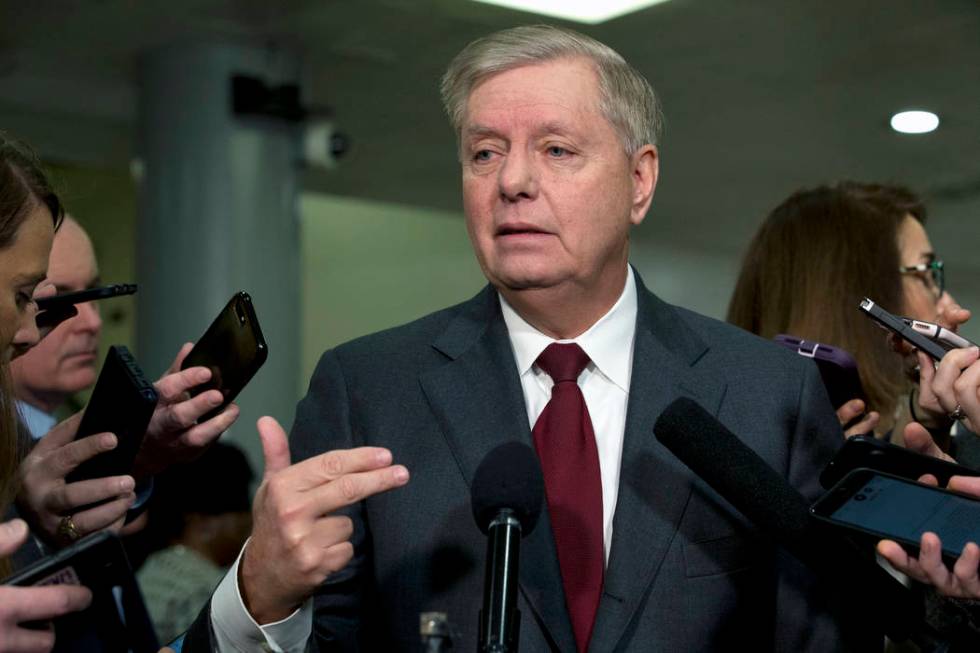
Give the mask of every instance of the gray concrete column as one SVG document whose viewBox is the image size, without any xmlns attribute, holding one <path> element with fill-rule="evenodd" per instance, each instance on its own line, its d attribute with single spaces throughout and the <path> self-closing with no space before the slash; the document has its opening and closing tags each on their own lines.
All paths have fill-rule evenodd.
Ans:
<svg viewBox="0 0 980 653">
<path fill-rule="evenodd" d="M 261 451 L 254 424 L 259 415 L 273 415 L 289 430 L 298 392 L 295 382 L 299 351 L 299 293 L 298 172 L 301 135 L 298 126 L 273 118 L 237 118 L 232 111 L 232 75 L 252 75 L 271 85 L 299 82 L 299 60 L 285 51 L 224 44 L 196 44 L 169 47 L 146 56 L 140 71 L 140 133 L 138 154 L 142 162 L 138 240 L 137 357 L 148 374 L 156 376 L 171 362 L 181 342 L 196 340 L 236 290 L 250 292 L 269 348 L 268 361 L 237 400 L 243 412 L 230 438 L 246 449 L 260 472 Z"/>
</svg>

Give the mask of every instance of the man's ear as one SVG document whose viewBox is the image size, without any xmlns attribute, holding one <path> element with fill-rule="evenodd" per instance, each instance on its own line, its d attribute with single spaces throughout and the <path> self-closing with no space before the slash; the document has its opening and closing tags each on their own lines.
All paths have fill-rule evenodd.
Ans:
<svg viewBox="0 0 980 653">
<path fill-rule="evenodd" d="M 652 145 L 645 145 L 632 155 L 630 162 L 634 190 L 631 212 L 631 223 L 636 226 L 642 222 L 650 206 L 658 179 L 659 173 L 659 154 L 657 148 Z"/>
</svg>

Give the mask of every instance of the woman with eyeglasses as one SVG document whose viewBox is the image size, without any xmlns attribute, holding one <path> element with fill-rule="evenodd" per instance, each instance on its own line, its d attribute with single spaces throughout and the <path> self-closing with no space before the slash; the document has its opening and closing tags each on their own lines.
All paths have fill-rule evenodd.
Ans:
<svg viewBox="0 0 980 653">
<path fill-rule="evenodd" d="M 970 312 L 958 306 L 945 288 L 944 266 L 936 257 L 925 230 L 926 209 L 913 193 L 903 187 L 847 181 L 794 193 L 769 214 L 754 237 L 745 256 L 728 312 L 729 322 L 769 339 L 782 333 L 844 349 L 855 358 L 867 401 L 852 399 L 837 411 L 843 425 L 864 416 L 847 430 L 848 435 L 873 432 L 880 437 L 888 435 L 901 444 L 904 426 L 913 419 L 932 429 L 939 443 L 947 449 L 950 418 L 929 390 L 920 393 L 913 381 L 916 357 L 896 353 L 896 345 L 885 337 L 884 332 L 857 309 L 860 301 L 867 296 L 891 313 L 956 328 L 970 317 Z"/>
<path fill-rule="evenodd" d="M 35 344 L 40 336 L 35 321 L 36 310 L 35 293 L 45 277 L 55 228 L 63 216 L 60 202 L 48 183 L 38 161 L 27 148 L 0 132 L 0 355 L 0 508 L 0 515 L 6 515 L 17 491 L 18 437 L 8 373 L 9 360 L 14 354 Z M 85 608 L 92 598 L 89 590 L 80 586 L 59 585 L 29 588 L 0 586 L 0 651 L 48 651 L 53 647 L 54 635 L 48 630 L 37 630 L 36 623 Z M 0 524 L 0 578 L 10 571 L 8 557 L 27 540 L 28 532 L 26 523 L 18 519 Z M 28 622 L 34 622 L 34 628 L 21 627 Z"/>
</svg>

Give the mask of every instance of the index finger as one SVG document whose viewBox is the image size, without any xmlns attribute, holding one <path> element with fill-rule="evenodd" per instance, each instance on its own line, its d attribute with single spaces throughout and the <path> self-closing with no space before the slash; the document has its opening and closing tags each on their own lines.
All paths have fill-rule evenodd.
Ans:
<svg viewBox="0 0 980 653">
<path fill-rule="evenodd" d="M 54 450 L 71 442 L 75 437 L 82 414 L 80 411 L 56 425 L 45 435 L 39 440 L 33 450 L 34 453 L 42 453 Z"/>
<path fill-rule="evenodd" d="M 56 617 L 85 609 L 90 603 L 92 598 L 91 591 L 86 587 L 74 585 L 55 585 L 40 587 L 10 587 L 9 590 L 16 591 L 16 600 L 10 601 L 12 608 L 11 613 L 16 623 L 31 621 L 40 621 L 52 619 Z"/>
<path fill-rule="evenodd" d="M 399 464 L 393 466 L 345 475 L 335 480 L 309 489 L 313 499 L 312 506 L 319 515 L 328 515 L 345 506 L 351 505 L 367 498 L 401 486 L 408 482 L 409 476 L 407 469 Z"/>
<path fill-rule="evenodd" d="M 361 447 L 352 449 L 330 451 L 295 464 L 291 470 L 298 480 L 296 488 L 302 491 L 328 483 L 348 474 L 375 470 L 389 466 L 392 461 L 392 454 L 388 449 L 377 447 Z"/>
</svg>

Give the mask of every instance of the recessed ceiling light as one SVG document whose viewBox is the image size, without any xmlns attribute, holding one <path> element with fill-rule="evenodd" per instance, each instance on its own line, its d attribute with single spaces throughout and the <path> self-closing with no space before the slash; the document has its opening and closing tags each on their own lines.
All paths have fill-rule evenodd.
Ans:
<svg viewBox="0 0 980 653">
<path fill-rule="evenodd" d="M 598 24 L 623 15 L 666 1 L 667 0 L 476 0 L 476 1 L 543 15 L 589 24 Z"/>
<path fill-rule="evenodd" d="M 931 112 L 918 110 L 911 110 L 897 113 L 893 115 L 890 121 L 891 126 L 896 132 L 911 134 L 918 134 L 932 132 L 939 126 L 939 119 L 937 115 Z"/>
</svg>

